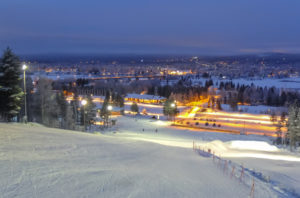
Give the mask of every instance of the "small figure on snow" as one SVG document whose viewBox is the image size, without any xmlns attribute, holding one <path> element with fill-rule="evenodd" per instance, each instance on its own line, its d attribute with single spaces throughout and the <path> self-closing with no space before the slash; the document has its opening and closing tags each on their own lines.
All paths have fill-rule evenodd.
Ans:
<svg viewBox="0 0 300 198">
<path fill-rule="evenodd" d="M 158 129 L 156 129 L 155 131 L 157 134 L 158 130 Z"/>
</svg>

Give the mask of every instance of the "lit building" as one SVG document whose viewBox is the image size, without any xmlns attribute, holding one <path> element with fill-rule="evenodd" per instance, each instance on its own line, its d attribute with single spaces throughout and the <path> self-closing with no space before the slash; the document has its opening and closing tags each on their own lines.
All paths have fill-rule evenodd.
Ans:
<svg viewBox="0 0 300 198">
<path fill-rule="evenodd" d="M 160 104 L 166 101 L 166 98 L 164 97 L 152 95 L 143 94 L 145 95 L 137 94 L 127 94 L 125 98 L 125 101 L 128 101 L 140 103 L 156 104 Z"/>
</svg>

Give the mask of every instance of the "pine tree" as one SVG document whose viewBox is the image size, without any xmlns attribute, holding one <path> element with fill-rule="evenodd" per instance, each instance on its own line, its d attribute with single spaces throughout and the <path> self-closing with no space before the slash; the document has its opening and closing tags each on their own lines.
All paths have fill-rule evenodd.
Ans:
<svg viewBox="0 0 300 198">
<path fill-rule="evenodd" d="M 71 103 L 72 110 L 74 119 L 76 124 L 74 125 L 78 125 L 79 119 L 79 112 L 78 114 L 79 102 L 80 102 L 79 97 L 77 90 L 75 90 L 73 98 L 73 101 Z"/>
<path fill-rule="evenodd" d="M 34 87 L 33 86 L 33 82 L 30 76 L 26 76 L 26 91 L 26 95 L 27 117 L 27 121 L 31 122 L 35 120 L 33 120 L 33 115 L 32 106 L 34 105 L 33 102 L 33 96 L 32 92 Z M 22 107 L 21 108 L 20 115 L 25 115 L 25 104 L 20 106 Z M 21 87 L 24 87 L 24 81 L 22 81 Z"/>
<path fill-rule="evenodd" d="M 221 102 L 219 98 L 216 103 L 216 109 L 218 110 L 222 110 L 221 103 Z"/>
<path fill-rule="evenodd" d="M 283 123 L 282 119 L 277 119 L 276 113 L 273 111 L 272 111 L 270 116 L 270 120 L 272 123 L 274 127 L 275 125 L 276 129 L 276 133 L 277 137 L 276 139 L 276 143 L 279 144 L 282 142 L 282 131 Z"/>
<path fill-rule="evenodd" d="M 274 111 L 271 112 L 270 120 L 273 124 L 274 126 L 276 124 L 277 120 L 277 119 L 276 115 Z"/>
<path fill-rule="evenodd" d="M 289 137 L 290 149 L 293 150 L 296 146 L 296 142 L 300 140 L 300 108 L 298 103 L 296 102 L 290 106 L 289 109 L 289 117 L 287 125 L 288 129 L 287 134 L 288 139 Z"/>
<path fill-rule="evenodd" d="M 74 112 L 73 108 L 72 103 L 71 104 L 67 104 L 66 112 L 66 116 L 64 126 L 66 129 L 70 129 L 75 130 L 76 120 L 74 113 Z"/>
<path fill-rule="evenodd" d="M 59 109 L 58 114 L 60 121 L 60 127 L 63 128 L 67 128 L 66 125 L 67 116 L 67 112 L 68 104 L 64 96 L 64 93 L 62 92 L 60 92 L 56 94 L 56 101 L 58 105 Z"/>
<path fill-rule="evenodd" d="M 47 126 L 54 127 L 58 127 L 59 107 L 57 101 L 56 94 L 53 92 L 52 87 L 52 81 L 46 79 L 40 78 L 37 84 L 37 91 L 34 95 L 34 100 L 35 107 L 34 105 L 35 112 L 35 116 L 37 121 L 42 123 L 46 125 Z"/>
<path fill-rule="evenodd" d="M 108 109 L 108 107 L 110 103 L 110 94 L 111 93 L 107 92 L 103 103 L 102 106 L 101 110 L 100 115 L 103 119 L 104 121 L 104 126 L 108 126 L 108 119 L 111 112 Z"/>
<path fill-rule="evenodd" d="M 165 115 L 170 119 L 171 117 L 175 117 L 179 112 L 177 108 L 177 106 L 174 100 L 170 99 L 169 99 L 164 103 L 163 110 L 163 114 Z"/>
<path fill-rule="evenodd" d="M 131 106 L 131 111 L 137 114 L 139 113 L 139 108 L 137 104 L 138 103 L 133 102 Z"/>
<path fill-rule="evenodd" d="M 24 94 L 20 86 L 21 65 L 18 57 L 14 54 L 10 48 L 7 48 L 4 52 L 0 64 L 0 110 L 1 114 L 0 115 L 0 119 L 8 121 L 12 121 L 12 118 L 16 116 L 19 112 L 21 108 L 22 98 Z"/>
<path fill-rule="evenodd" d="M 232 111 L 237 111 L 238 107 L 238 103 L 237 105 L 238 102 L 236 97 L 232 97 L 229 101 L 229 104 Z"/>
<path fill-rule="evenodd" d="M 90 125 L 92 121 L 95 116 L 95 110 L 96 106 L 92 99 L 93 98 L 89 95 L 87 98 L 87 104 L 85 106 L 85 112 L 86 116 L 85 114 L 86 118 L 85 121 L 86 121 L 85 125 L 87 126 L 91 126 Z"/>
</svg>

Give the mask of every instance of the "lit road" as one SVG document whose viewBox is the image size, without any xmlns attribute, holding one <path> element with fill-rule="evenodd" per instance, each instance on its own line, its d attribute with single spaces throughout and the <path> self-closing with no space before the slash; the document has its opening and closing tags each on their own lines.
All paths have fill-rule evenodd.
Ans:
<svg viewBox="0 0 300 198">
<path fill-rule="evenodd" d="M 221 130 L 226 130 L 234 132 L 239 132 L 245 134 L 253 134 L 271 136 L 276 136 L 276 128 L 270 120 L 270 115 L 264 115 L 244 113 L 229 112 L 217 111 L 213 111 L 208 108 L 208 112 L 201 112 L 199 107 L 194 107 L 187 111 L 179 115 L 176 124 L 184 126 L 193 127 L 205 128 Z M 284 133 L 286 130 L 284 127 L 283 129 Z"/>
</svg>

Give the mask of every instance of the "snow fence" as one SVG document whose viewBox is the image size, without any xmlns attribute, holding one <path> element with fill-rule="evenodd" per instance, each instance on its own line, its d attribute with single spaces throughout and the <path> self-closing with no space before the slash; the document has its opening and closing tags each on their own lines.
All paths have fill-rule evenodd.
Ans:
<svg viewBox="0 0 300 198">
<path fill-rule="evenodd" d="M 217 156 L 214 151 L 209 148 L 205 148 L 198 145 L 193 141 L 192 147 L 194 152 L 203 157 L 212 158 L 212 162 L 217 168 L 223 172 L 224 176 L 228 177 L 228 179 L 234 180 L 239 183 L 248 187 L 249 189 L 249 198 L 260 197 L 268 197 L 268 195 L 276 194 L 278 197 L 287 198 L 295 197 L 296 198 L 300 197 L 295 191 L 291 189 L 287 189 L 283 187 L 277 182 L 270 179 L 270 177 L 263 174 L 252 169 L 247 168 L 242 164 L 238 164 L 226 159 L 221 158 L 221 155 Z"/>
</svg>

